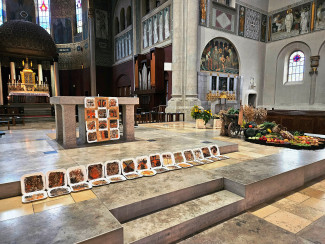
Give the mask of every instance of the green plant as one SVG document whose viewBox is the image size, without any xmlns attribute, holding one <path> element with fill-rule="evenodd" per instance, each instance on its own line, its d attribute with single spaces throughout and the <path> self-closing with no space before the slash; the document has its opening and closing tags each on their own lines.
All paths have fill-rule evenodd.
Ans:
<svg viewBox="0 0 325 244">
<path fill-rule="evenodd" d="M 191 112 L 191 117 L 195 119 L 200 119 L 201 117 L 202 112 L 201 108 L 198 107 L 200 106 L 194 105 L 196 106 L 192 107 Z"/>
<path fill-rule="evenodd" d="M 212 115 L 211 110 L 204 110 L 201 114 L 201 119 L 203 119 L 205 123 L 205 125 L 206 125 L 208 121 L 212 118 Z"/>
<path fill-rule="evenodd" d="M 239 114 L 239 110 L 237 109 L 231 108 L 228 110 L 228 114 L 233 114 L 231 115 L 238 114 Z"/>
</svg>

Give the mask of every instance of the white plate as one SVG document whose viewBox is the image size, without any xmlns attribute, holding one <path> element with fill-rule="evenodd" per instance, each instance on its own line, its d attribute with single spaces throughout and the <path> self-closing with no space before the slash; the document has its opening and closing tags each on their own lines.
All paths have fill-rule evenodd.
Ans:
<svg viewBox="0 0 325 244">
<path fill-rule="evenodd" d="M 48 196 L 52 198 L 52 197 L 56 197 L 69 194 L 71 192 L 71 188 L 67 186 L 63 186 L 61 187 L 56 187 L 48 189 Z M 52 195 L 51 191 L 55 190 L 56 189 L 65 189 L 67 192 L 63 194 L 57 195 Z"/>
<path fill-rule="evenodd" d="M 70 185 L 72 193 L 73 192 L 77 192 L 87 190 L 92 188 L 91 184 L 88 182 L 79 182 L 81 183 L 72 184 Z M 76 190 L 72 188 L 79 185 L 83 185 L 84 183 L 86 186 L 86 188 L 85 189 L 77 190 Z"/>
<path fill-rule="evenodd" d="M 146 177 L 151 177 L 157 174 L 157 172 L 155 170 L 151 169 L 147 169 L 143 170 L 139 170 L 138 173 L 143 176 Z M 143 172 L 145 171 L 150 171 L 154 174 L 150 175 L 144 175 Z"/>
<path fill-rule="evenodd" d="M 96 187 L 106 185 L 107 185 L 111 182 L 107 179 L 105 178 L 97 178 L 99 179 L 90 180 L 89 183 L 90 183 L 92 187 Z M 98 185 L 94 184 L 94 183 L 98 181 L 104 181 L 107 183 L 103 183 Z"/>
<path fill-rule="evenodd" d="M 47 198 L 47 192 L 45 191 L 35 191 L 37 192 L 26 193 L 28 194 L 23 194 L 22 198 L 22 202 L 25 203 L 27 203 L 37 201 L 42 200 Z M 32 200 L 28 200 L 26 199 L 27 197 L 36 195 L 39 194 L 43 194 L 43 197 L 39 199 Z"/>
<path fill-rule="evenodd" d="M 112 183 L 116 183 L 128 180 L 122 175 L 111 175 L 113 176 L 108 176 L 107 179 Z M 115 178 L 118 177 L 122 180 L 117 181 L 113 181 L 112 178 Z"/>
<path fill-rule="evenodd" d="M 185 162 L 177 164 L 177 166 L 179 166 L 183 168 L 188 168 L 193 167 L 193 165 L 188 163 L 183 163 Z M 188 166 L 187 167 L 183 167 L 181 164 Z"/>
</svg>

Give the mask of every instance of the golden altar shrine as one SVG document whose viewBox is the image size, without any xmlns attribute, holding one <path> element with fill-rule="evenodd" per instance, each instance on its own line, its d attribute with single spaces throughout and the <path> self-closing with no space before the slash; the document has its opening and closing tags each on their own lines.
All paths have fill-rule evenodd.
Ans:
<svg viewBox="0 0 325 244">
<path fill-rule="evenodd" d="M 235 92 L 223 91 L 217 91 L 214 93 L 211 92 L 213 91 L 209 91 L 206 96 L 207 101 L 216 101 L 218 99 L 224 99 L 232 101 L 234 101 L 236 100 L 236 96 Z"/>
<path fill-rule="evenodd" d="M 9 96 L 45 96 L 49 97 L 50 96 L 49 92 L 49 88 L 47 84 L 44 83 L 38 84 L 35 82 L 35 78 L 36 74 L 28 67 L 28 60 L 27 60 L 24 68 L 20 73 L 21 79 L 18 80 L 8 84 L 8 92 Z"/>
</svg>

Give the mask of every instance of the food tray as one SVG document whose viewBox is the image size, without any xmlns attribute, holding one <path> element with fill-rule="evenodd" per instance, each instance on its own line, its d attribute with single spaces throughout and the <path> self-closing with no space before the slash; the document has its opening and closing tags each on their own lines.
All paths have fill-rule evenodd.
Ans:
<svg viewBox="0 0 325 244">
<path fill-rule="evenodd" d="M 200 148 L 196 148 L 198 149 L 194 149 L 192 150 L 194 154 L 195 160 L 200 160 L 200 162 L 203 158 L 204 160 L 203 154 Z"/>
<path fill-rule="evenodd" d="M 202 147 L 201 150 L 204 158 L 207 158 L 212 156 L 210 151 L 209 147 Z"/>
<path fill-rule="evenodd" d="M 47 193 L 45 190 L 45 178 L 43 173 L 39 172 L 40 173 L 29 174 L 23 175 L 21 178 L 21 191 L 23 196 L 22 197 L 22 202 L 25 203 L 31 202 L 44 199 L 47 198 Z"/>
<path fill-rule="evenodd" d="M 181 167 L 177 165 L 169 165 L 165 167 L 167 168 L 167 169 L 171 171 L 174 170 L 182 169 L 181 168 Z"/>
<path fill-rule="evenodd" d="M 104 172 L 104 165 L 101 163 L 95 163 L 91 164 L 88 164 L 87 167 L 87 176 L 89 181 L 95 180 L 98 179 L 103 179 L 105 177 Z"/>
<path fill-rule="evenodd" d="M 151 167 L 151 165 L 149 161 L 149 157 L 147 156 L 141 156 L 136 158 L 136 167 L 137 171 L 146 170 L 150 169 Z"/>
<path fill-rule="evenodd" d="M 178 152 L 174 152 L 173 155 L 174 156 L 175 164 L 185 163 L 186 161 L 186 160 L 182 152 L 180 151 Z"/>
<path fill-rule="evenodd" d="M 203 163 L 204 164 L 214 163 L 212 162 L 214 161 L 204 158 L 206 159 L 200 159 L 199 161 Z"/>
<path fill-rule="evenodd" d="M 154 170 L 152 169 L 147 169 L 143 170 L 139 170 L 138 173 L 141 175 L 145 177 L 150 177 L 155 175 L 158 173 Z"/>
<path fill-rule="evenodd" d="M 205 164 L 199 161 L 188 161 L 185 163 L 188 163 L 194 166 L 198 166 L 203 165 Z"/>
<path fill-rule="evenodd" d="M 212 156 L 210 157 L 205 158 L 214 162 L 217 162 L 221 160 L 222 159 L 220 159 L 217 157 Z"/>
<path fill-rule="evenodd" d="M 136 171 L 136 163 L 135 159 L 131 158 L 127 159 L 122 159 L 121 162 L 122 170 L 122 174 L 125 175 L 129 173 L 135 173 Z"/>
<path fill-rule="evenodd" d="M 113 176 L 108 176 L 107 178 L 111 183 L 115 183 L 124 181 L 127 179 L 122 175 L 111 175 Z"/>
<path fill-rule="evenodd" d="M 169 171 L 169 169 L 165 167 L 158 167 L 153 169 L 155 170 L 157 174 L 164 173 Z"/>
<path fill-rule="evenodd" d="M 211 146 L 209 147 L 211 155 L 213 156 L 217 156 L 220 155 L 220 151 L 218 146 L 216 145 Z"/>
<path fill-rule="evenodd" d="M 69 194 L 71 191 L 70 187 L 67 186 L 67 179 L 66 170 L 64 169 L 57 169 L 59 170 L 48 171 L 46 174 L 46 184 L 48 192 L 48 196 L 51 197 L 55 197 L 63 195 Z"/>
<path fill-rule="evenodd" d="M 143 177 L 143 176 L 136 172 L 132 172 L 134 173 L 130 173 L 124 174 L 124 175 L 126 179 L 131 180 Z"/>
<path fill-rule="evenodd" d="M 91 184 L 88 183 L 87 180 L 88 179 L 86 170 L 85 166 L 78 166 L 74 167 L 68 168 L 67 172 L 68 178 L 68 183 L 71 188 L 72 191 L 75 192 L 90 189 L 92 188 Z"/>
<path fill-rule="evenodd" d="M 195 158 L 194 154 L 192 150 L 188 149 L 189 150 L 184 150 L 183 152 L 184 158 L 185 156 L 186 163 L 193 164 L 191 165 L 195 166 L 203 165 L 203 163 L 197 160 L 195 160 Z"/>
<path fill-rule="evenodd" d="M 99 179 L 90 180 L 89 182 L 93 188 L 94 187 L 101 186 L 109 184 L 110 182 L 108 179 L 104 178 L 97 178 Z"/>
<path fill-rule="evenodd" d="M 157 153 L 155 154 L 153 154 L 149 155 L 150 164 L 151 168 L 155 170 L 157 174 L 161 173 L 164 173 L 170 171 L 165 167 L 163 167 L 163 164 L 161 159 L 161 155 Z"/>
<path fill-rule="evenodd" d="M 47 192 L 45 191 L 35 191 L 37 192 L 28 193 L 23 195 L 22 198 L 22 202 L 24 203 L 28 203 L 36 201 L 42 200 L 47 198 Z"/>
<path fill-rule="evenodd" d="M 228 156 L 220 155 L 216 157 L 219 159 L 222 160 L 230 159 L 229 158 Z"/>
<path fill-rule="evenodd" d="M 188 168 L 193 167 L 193 165 L 188 163 L 182 162 L 184 163 L 178 163 L 177 166 L 180 166 L 182 168 Z"/>
</svg>

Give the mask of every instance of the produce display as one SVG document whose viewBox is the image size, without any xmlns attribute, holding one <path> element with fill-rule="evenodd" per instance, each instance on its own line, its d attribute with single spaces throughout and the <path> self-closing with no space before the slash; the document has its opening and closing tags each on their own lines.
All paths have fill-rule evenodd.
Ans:
<svg viewBox="0 0 325 244">
<path fill-rule="evenodd" d="M 325 139 L 304 135 L 304 133 L 296 132 L 298 131 L 292 133 L 286 130 L 283 126 L 279 125 L 274 122 L 264 122 L 263 124 L 257 125 L 254 129 L 254 125 L 249 125 L 244 134 L 247 141 L 255 143 L 276 146 L 281 146 L 290 148 L 295 149 L 311 149 L 309 150 L 323 149 L 325 146 Z"/>
</svg>

